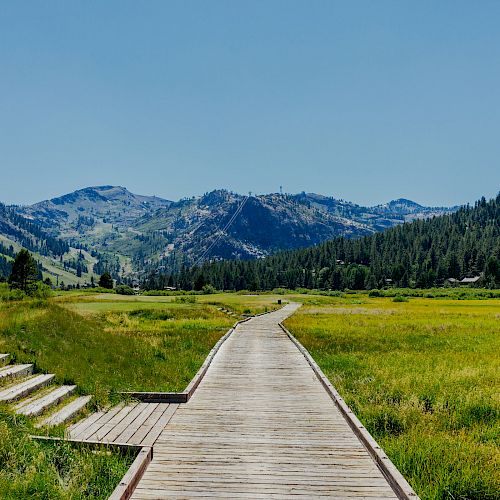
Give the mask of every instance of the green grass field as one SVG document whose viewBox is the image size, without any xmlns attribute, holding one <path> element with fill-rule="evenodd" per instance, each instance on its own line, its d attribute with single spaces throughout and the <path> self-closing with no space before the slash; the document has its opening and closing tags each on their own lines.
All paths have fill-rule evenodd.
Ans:
<svg viewBox="0 0 500 500">
<path fill-rule="evenodd" d="M 310 352 L 337 389 L 423 499 L 487 499 L 500 498 L 500 419 L 500 300 L 462 300 L 411 298 L 406 302 L 396 302 L 391 298 L 371 298 L 366 293 L 342 298 L 308 297 L 299 312 L 286 321 L 286 326 Z"/>
<path fill-rule="evenodd" d="M 288 293 L 284 298 L 305 304 L 286 324 L 315 358 L 332 382 L 423 499 L 499 499 L 499 444 L 500 300 L 488 298 L 489 292 L 445 291 L 422 292 L 437 298 L 413 297 L 403 291 L 387 294 L 405 298 L 380 297 L 351 293 L 334 296 Z M 48 300 L 0 301 L 0 352 L 11 352 L 19 362 L 35 362 L 38 370 L 56 373 L 59 383 L 76 382 L 81 392 L 95 395 L 95 405 L 102 406 L 119 399 L 119 390 L 180 391 L 188 384 L 215 343 L 240 317 L 276 309 L 278 294 L 214 294 L 208 295 L 128 296 L 75 291 L 58 294 Z M 104 455 L 29 441 L 30 423 L 14 417 L 4 409 L 0 411 L 0 498 L 34 497 L 39 490 L 41 498 L 105 498 L 126 468 L 129 457 Z"/>
<path fill-rule="evenodd" d="M 0 405 L 0 499 L 16 500 L 30 498 L 53 500 L 104 499 L 109 496 L 132 463 L 134 456 L 104 449 L 98 450 L 86 448 L 76 448 L 68 443 L 43 442 L 32 440 L 29 436 L 35 432 L 28 420 L 11 414 L 4 406 Z"/>
</svg>

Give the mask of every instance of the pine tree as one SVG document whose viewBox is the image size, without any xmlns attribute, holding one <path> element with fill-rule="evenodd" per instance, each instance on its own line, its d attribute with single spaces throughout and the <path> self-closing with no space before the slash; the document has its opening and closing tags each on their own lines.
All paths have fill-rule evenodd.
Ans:
<svg viewBox="0 0 500 500">
<path fill-rule="evenodd" d="M 113 289 L 114 283 L 113 284 L 113 279 L 110 274 L 109 272 L 104 272 L 100 277 L 99 281 L 98 283 L 100 287 L 108 289 Z"/>
<path fill-rule="evenodd" d="M 9 284 L 11 288 L 19 289 L 29 294 L 34 290 L 38 275 L 38 269 L 36 261 L 28 251 L 23 248 L 17 255 L 12 266 L 12 270 L 8 280 Z"/>
</svg>

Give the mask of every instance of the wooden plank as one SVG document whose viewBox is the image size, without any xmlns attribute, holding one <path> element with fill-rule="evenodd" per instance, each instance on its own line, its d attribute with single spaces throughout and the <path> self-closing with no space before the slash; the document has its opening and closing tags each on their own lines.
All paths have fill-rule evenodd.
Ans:
<svg viewBox="0 0 500 500">
<path fill-rule="evenodd" d="M 152 461 L 153 449 L 150 447 L 143 447 L 127 472 L 109 498 L 109 500 L 128 500 L 142 476 L 148 465 Z"/>
<path fill-rule="evenodd" d="M 139 403 L 117 424 L 107 433 L 103 436 L 99 438 L 104 441 L 111 442 L 116 441 L 118 437 L 141 413 L 145 408 L 150 405 L 147 403 Z"/>
<path fill-rule="evenodd" d="M 107 433 L 117 425 L 134 409 L 137 404 L 133 403 L 128 405 L 119 404 L 112 408 L 91 426 L 79 437 L 83 439 L 101 441 Z"/>
<path fill-rule="evenodd" d="M 107 413 L 103 411 L 99 411 L 91 414 L 86 418 L 79 421 L 71 425 L 66 431 L 66 433 L 68 440 L 77 440 L 79 437 L 88 427 L 101 418 Z"/>
<path fill-rule="evenodd" d="M 70 396 L 76 389 L 75 384 L 70 386 L 61 386 L 51 391 L 47 394 L 39 398 L 26 402 L 22 402 L 15 407 L 16 413 L 28 416 L 36 416 L 40 415 L 48 409 L 56 405 L 61 401 Z"/>
<path fill-rule="evenodd" d="M 153 403 L 186 403 L 188 400 L 188 394 L 184 392 L 177 393 L 171 392 L 123 392 L 122 394 L 130 398 L 135 399 L 142 402 Z"/>
<path fill-rule="evenodd" d="M 100 448 L 117 449 L 121 451 L 126 452 L 134 451 L 138 453 L 145 447 L 141 446 L 137 446 L 129 443 L 117 443 L 119 442 L 107 443 L 98 441 L 90 440 L 83 441 L 78 439 L 58 438 L 59 437 L 46 436 L 32 435 L 31 438 L 38 440 L 53 441 L 64 442 L 69 443 L 75 446 L 95 448 Z"/>
<path fill-rule="evenodd" d="M 141 444 L 151 446 L 155 443 L 157 439 L 171 419 L 176 411 L 179 405 L 172 404 L 165 408 L 163 413 L 155 424 L 151 429 L 143 440 Z"/>
<path fill-rule="evenodd" d="M 153 428 L 169 405 L 167 404 L 159 403 L 151 414 L 136 431 L 131 437 L 128 441 L 135 444 L 141 444 L 146 436 Z"/>
<path fill-rule="evenodd" d="M 27 379 L 20 383 L 8 387 L 1 391 L 0 392 L 0 401 L 11 402 L 26 396 L 37 390 L 49 385 L 54 379 L 56 375 L 50 374 L 43 374 Z"/>
<path fill-rule="evenodd" d="M 59 425 L 66 422 L 70 420 L 86 406 L 90 401 L 92 396 L 82 396 L 78 398 L 66 405 L 58 411 L 44 419 L 40 422 L 35 425 L 35 427 L 39 428 L 44 426 L 49 427 Z"/>
<path fill-rule="evenodd" d="M 154 445 L 154 456 L 132 498 L 184 498 L 188 497 L 265 498 L 300 496 L 307 498 L 397 498 L 395 492 L 370 454 L 348 424 L 303 356 L 278 324 L 297 307 L 293 305 L 238 325 L 217 351 L 189 401 L 177 408 L 166 425 L 155 425 L 160 434 Z M 150 430 L 144 441 L 154 434 Z"/>
<path fill-rule="evenodd" d="M 17 365 L 8 365 L 0 368 L 0 380 L 11 378 L 15 378 L 27 376 L 32 374 L 33 370 L 33 364 L 21 364 Z"/>
<path fill-rule="evenodd" d="M 145 404 L 140 414 L 129 424 L 127 426 L 115 439 L 121 442 L 128 442 L 132 436 L 137 430 L 147 419 L 151 415 L 158 405 L 156 402 L 151 404 Z"/>
</svg>

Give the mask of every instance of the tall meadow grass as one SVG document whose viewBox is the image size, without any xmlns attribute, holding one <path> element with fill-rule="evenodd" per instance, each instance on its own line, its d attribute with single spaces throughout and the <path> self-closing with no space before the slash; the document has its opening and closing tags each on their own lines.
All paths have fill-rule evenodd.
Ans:
<svg viewBox="0 0 500 500">
<path fill-rule="evenodd" d="M 406 302 L 395 303 L 391 298 L 377 298 L 364 296 L 331 299 L 306 305 L 285 323 L 309 351 L 357 415 L 409 481 L 421 497 L 427 499 L 487 499 L 500 498 L 500 380 L 500 300 L 458 300 L 411 298 Z"/>
</svg>

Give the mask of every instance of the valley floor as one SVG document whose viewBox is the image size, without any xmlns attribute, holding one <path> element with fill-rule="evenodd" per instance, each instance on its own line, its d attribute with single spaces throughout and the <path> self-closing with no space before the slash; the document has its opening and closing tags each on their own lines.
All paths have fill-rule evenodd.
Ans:
<svg viewBox="0 0 500 500">
<path fill-rule="evenodd" d="M 95 394 L 94 407 L 104 407 L 120 399 L 119 390 L 180 391 L 188 384 L 212 347 L 236 320 L 248 315 L 275 309 L 279 298 L 303 302 L 304 306 L 285 323 L 310 352 L 337 389 L 423 499 L 464 498 L 498 498 L 499 436 L 500 409 L 498 371 L 500 299 L 472 300 L 453 300 L 449 298 L 415 298 L 369 297 L 367 293 L 326 296 L 306 294 L 227 294 L 171 296 L 135 296 L 66 292 L 45 301 L 0 302 L 0 352 L 10 352 L 18 363 L 35 362 L 38 371 L 55 373 L 59 383 L 77 383 L 80 393 Z M 23 496 L 37 496 L 48 485 L 62 498 L 69 498 L 68 483 L 82 492 L 89 491 L 89 484 L 71 482 L 71 469 L 65 469 L 64 481 L 54 486 L 51 474 L 58 459 L 53 452 L 44 452 L 44 458 L 37 466 L 41 475 L 23 475 Z M 18 463 L 21 446 L 0 449 L 0 486 L 19 470 L 30 465 Z M 17 435 L 24 443 L 31 431 L 29 424 L 3 409 L 0 418 L 0 437 Z M 30 444 L 23 456 L 38 455 L 42 452 Z M 93 491 L 89 498 L 106 497 Z M 127 465 L 116 463 L 117 472 Z"/>
</svg>

